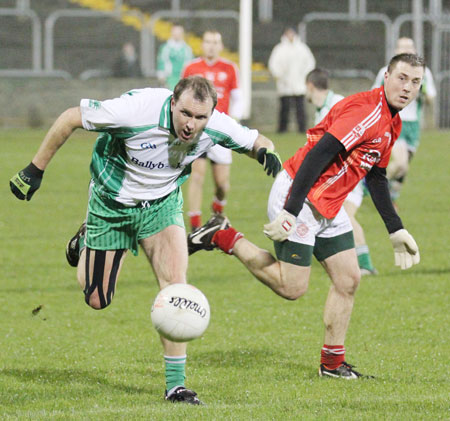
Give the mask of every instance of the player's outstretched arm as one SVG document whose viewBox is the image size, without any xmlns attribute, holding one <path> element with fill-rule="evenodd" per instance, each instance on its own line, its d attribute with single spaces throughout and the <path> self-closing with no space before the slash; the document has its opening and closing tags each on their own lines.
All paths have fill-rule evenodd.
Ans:
<svg viewBox="0 0 450 421">
<path fill-rule="evenodd" d="M 390 197 L 387 178 L 386 177 L 386 169 L 374 166 L 370 172 L 366 175 L 366 182 L 374 204 L 383 220 L 390 235 L 390 239 L 394 250 L 395 265 L 405 270 L 420 262 L 420 256 L 418 247 L 414 239 L 403 226 L 402 222 L 394 208 Z"/>
<path fill-rule="evenodd" d="M 256 159 L 261 164 L 268 175 L 272 175 L 274 177 L 278 174 L 282 167 L 281 159 L 279 155 L 275 150 L 274 144 L 271 140 L 260 134 L 259 134 L 254 144 L 252 151 L 249 152 L 248 155 Z"/>
<path fill-rule="evenodd" d="M 40 186 L 45 169 L 56 152 L 61 147 L 76 128 L 82 127 L 81 111 L 79 107 L 75 107 L 69 109 L 62 113 L 51 127 L 40 146 L 38 151 L 28 166 L 21 170 L 10 179 L 10 187 L 13 194 L 20 200 L 30 200 L 34 193 Z"/>
</svg>

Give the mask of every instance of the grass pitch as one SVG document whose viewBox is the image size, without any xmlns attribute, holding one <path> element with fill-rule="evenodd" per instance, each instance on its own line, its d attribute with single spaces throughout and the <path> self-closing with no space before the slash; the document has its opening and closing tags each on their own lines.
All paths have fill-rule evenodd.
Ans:
<svg viewBox="0 0 450 421">
<path fill-rule="evenodd" d="M 1 160 L 0 248 L 0 298 L 1 310 L 0 337 L 0 419 L 65 420 L 115 419 L 134 420 L 202 419 L 206 420 L 391 419 L 449 419 L 449 273 L 449 211 L 448 132 L 425 132 L 399 202 L 402 219 L 419 244 L 422 262 L 411 270 L 401 271 L 393 266 L 393 252 L 383 224 L 369 199 L 365 199 L 358 216 L 364 228 L 379 276 L 362 278 L 346 343 L 348 360 L 362 372 L 374 375 L 376 379 L 351 382 L 319 378 L 317 374 L 320 351 L 323 341 L 322 313 L 329 282 L 322 268 L 314 262 L 308 294 L 295 302 L 285 301 L 256 281 L 236 259 L 218 252 L 199 252 L 190 258 L 189 281 L 201 289 L 209 299 L 212 312 L 210 327 L 202 338 L 191 343 L 188 349 L 187 386 L 195 390 L 207 407 L 189 407 L 168 404 L 162 399 L 164 388 L 164 367 L 159 339 L 150 322 L 150 305 L 158 289 L 153 275 L 143 254 L 127 257 L 112 305 L 103 311 L 94 311 L 87 306 L 75 279 L 75 270 L 65 263 L 64 246 L 83 220 L 86 210 L 89 161 L 95 135 L 76 132 L 58 153 L 45 174 L 42 186 L 30 202 L 19 202 L 9 191 L 8 178 L 29 163 L 45 132 L 26 130 L 5 130 L 0 132 Z M 255 161 L 235 154 L 227 213 L 235 227 L 261 247 L 273 249 L 262 233 L 262 226 L 266 221 L 266 203 L 271 181 Z M 304 137 L 293 135 L 272 136 L 284 160 L 306 141 Z M 207 216 L 212 190 L 209 175 L 205 192 L 204 211 Z"/>
</svg>

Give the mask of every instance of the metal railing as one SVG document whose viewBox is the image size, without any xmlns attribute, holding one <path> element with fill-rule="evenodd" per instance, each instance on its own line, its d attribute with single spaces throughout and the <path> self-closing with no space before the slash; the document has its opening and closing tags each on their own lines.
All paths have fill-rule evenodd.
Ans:
<svg viewBox="0 0 450 421">
<path fill-rule="evenodd" d="M 44 56 L 44 68 L 45 72 L 64 72 L 63 70 L 54 70 L 54 28 L 56 23 L 60 18 L 65 17 L 76 18 L 74 17 L 89 18 L 102 18 L 109 17 L 119 19 L 123 16 L 126 15 L 137 17 L 141 20 L 142 28 L 144 28 L 144 16 L 140 11 L 134 10 L 123 12 L 117 10 L 110 12 L 87 10 L 61 9 L 52 13 L 46 18 L 45 23 Z M 143 50 L 143 30 L 141 30 L 141 54 Z M 141 68 L 144 66 L 142 54 L 141 55 Z"/>
<path fill-rule="evenodd" d="M 19 8 L 19 1 L 16 8 L 0 8 L 0 16 L 24 17 L 31 20 L 32 28 L 32 37 L 31 41 L 32 49 L 32 69 L 0 69 L 0 76 L 27 76 L 32 72 L 38 74 L 42 69 L 42 64 L 41 60 L 42 54 L 42 49 L 41 45 L 42 41 L 42 32 L 41 23 L 37 14 L 32 10 L 28 8 L 25 8 L 23 4 Z"/>
<path fill-rule="evenodd" d="M 318 12 L 309 13 L 304 16 L 302 21 L 298 25 L 298 30 L 301 37 L 304 42 L 307 42 L 307 25 L 314 21 L 345 21 L 352 22 L 359 21 L 357 22 L 371 21 L 383 23 L 385 30 L 385 37 L 386 41 L 385 46 L 385 53 L 386 63 L 392 55 L 393 47 L 393 40 L 391 27 L 393 22 L 385 15 L 380 13 L 366 13 L 356 12 L 351 10 L 347 13 L 340 13 Z"/>
<path fill-rule="evenodd" d="M 450 42 L 443 42 L 444 35 L 448 34 L 450 39 L 450 15 L 440 13 L 439 17 L 432 9 L 432 13 L 421 16 L 421 21 L 430 23 L 432 27 L 431 58 L 431 63 L 430 68 L 434 77 L 438 94 L 433 111 L 434 113 L 433 119 L 438 126 L 443 127 L 450 127 L 450 97 L 446 91 L 442 88 L 445 80 L 449 79 L 450 69 Z M 415 14 L 402 14 L 394 20 L 392 29 L 394 39 L 399 39 L 402 25 L 406 23 L 413 23 L 416 18 Z"/>
<path fill-rule="evenodd" d="M 434 109 L 435 122 L 436 120 L 441 128 L 450 128 L 450 47 L 450 15 L 448 15 L 449 23 L 443 23 L 436 26 L 435 30 L 437 34 L 436 39 L 436 46 L 434 46 L 439 52 L 439 58 L 436 64 L 435 75 L 437 90 L 437 100 Z M 446 85 L 447 89 L 443 89 Z"/>
<path fill-rule="evenodd" d="M 438 93 L 438 97 L 434 109 L 434 121 L 441 127 L 450 127 L 450 94 L 441 88 L 450 80 L 450 39 L 450 15 L 442 14 L 442 0 L 430 1 L 430 10 L 428 14 L 419 13 L 424 5 L 419 1 L 414 1 L 413 13 L 401 14 L 392 22 L 386 15 L 378 13 L 366 13 L 366 0 L 348 0 L 348 12 L 342 13 L 315 12 L 306 14 L 303 19 L 298 25 L 299 32 L 303 40 L 307 41 L 307 25 L 314 21 L 379 21 L 385 26 L 385 62 L 388 63 L 394 52 L 395 41 L 400 37 L 402 25 L 408 22 L 413 25 L 414 35 L 423 34 L 422 26 L 424 22 L 430 23 L 432 27 L 431 54 L 431 69 L 435 79 Z M 374 74 L 369 70 L 346 69 L 344 70 L 334 70 L 332 75 L 342 77 L 368 77 Z M 424 40 L 416 41 L 421 50 Z M 448 42 L 444 36 L 448 36 Z"/>
</svg>

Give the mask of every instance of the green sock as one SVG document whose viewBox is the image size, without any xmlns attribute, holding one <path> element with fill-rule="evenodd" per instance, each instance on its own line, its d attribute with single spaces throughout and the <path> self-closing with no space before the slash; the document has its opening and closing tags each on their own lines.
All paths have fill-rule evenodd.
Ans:
<svg viewBox="0 0 450 421">
<path fill-rule="evenodd" d="M 184 356 L 171 357 L 169 356 L 164 356 L 165 364 L 166 390 L 169 392 L 174 388 L 178 386 L 184 386 L 185 377 L 185 371 L 186 355 Z"/>
<path fill-rule="evenodd" d="M 374 268 L 371 259 L 368 246 L 366 245 L 362 245 L 364 246 L 357 246 L 356 249 L 358 260 L 359 267 L 362 269 L 366 269 L 373 272 Z"/>
</svg>

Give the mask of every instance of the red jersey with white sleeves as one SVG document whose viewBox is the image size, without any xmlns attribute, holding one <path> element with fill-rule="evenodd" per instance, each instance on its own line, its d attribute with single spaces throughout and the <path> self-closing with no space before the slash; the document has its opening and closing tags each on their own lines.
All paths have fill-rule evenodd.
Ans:
<svg viewBox="0 0 450 421">
<path fill-rule="evenodd" d="M 182 78 L 197 75 L 201 76 L 211 81 L 217 92 L 218 100 L 216 108 L 219 111 L 229 114 L 230 92 L 235 89 L 239 88 L 238 70 L 236 65 L 232 62 L 226 59 L 220 58 L 213 64 L 208 64 L 203 58 L 198 58 L 187 64 L 183 71 Z"/>
<path fill-rule="evenodd" d="M 398 112 L 393 118 L 386 100 L 383 86 L 373 90 L 352 95 L 337 103 L 320 123 L 307 131 L 307 141 L 304 147 L 299 148 L 295 155 L 282 164 L 290 176 L 294 178 L 306 155 L 327 132 L 337 138 L 345 147 L 345 151 L 338 155 L 321 174 L 309 192 L 307 197 L 323 217 L 330 218 L 336 216 L 348 194 L 352 191 L 359 181 L 364 178 L 374 165 L 383 168 L 387 167 L 393 145 L 400 133 L 402 124 Z"/>
</svg>

